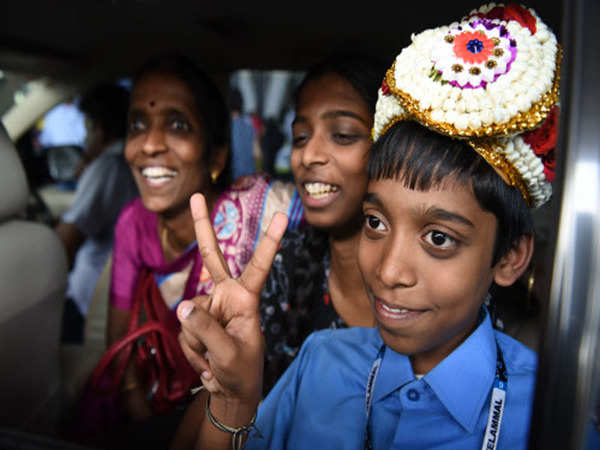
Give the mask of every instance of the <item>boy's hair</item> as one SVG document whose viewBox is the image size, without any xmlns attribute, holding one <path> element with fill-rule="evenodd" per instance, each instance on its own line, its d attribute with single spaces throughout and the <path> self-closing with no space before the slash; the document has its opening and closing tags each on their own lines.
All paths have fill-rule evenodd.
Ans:
<svg viewBox="0 0 600 450">
<path fill-rule="evenodd" d="M 229 147 L 229 112 L 224 98 L 220 90 L 211 77 L 198 65 L 191 58 L 178 54 L 164 54 L 156 57 L 148 61 L 138 70 L 133 79 L 134 88 L 138 81 L 146 75 L 154 73 L 163 73 L 171 75 L 183 81 L 193 94 L 196 106 L 202 122 L 206 139 L 205 168 L 209 167 L 215 152 L 224 146 Z M 229 152 L 225 166 L 215 183 L 218 188 L 223 189 L 231 183 L 230 177 L 231 153 Z"/>
<path fill-rule="evenodd" d="M 521 237 L 534 234 L 533 221 L 528 207 L 521 193 L 517 188 L 507 185 L 504 181 L 486 161 L 464 141 L 450 138 L 432 131 L 414 122 L 403 121 L 395 124 L 375 142 L 371 150 L 368 165 L 368 175 L 371 180 L 396 179 L 410 189 L 424 191 L 440 186 L 450 177 L 461 184 L 470 185 L 479 204 L 483 210 L 491 212 L 497 219 L 497 230 L 492 261 L 492 267 L 512 248 L 517 244 Z"/>
<path fill-rule="evenodd" d="M 78 107 L 93 124 L 101 127 L 108 140 L 117 139 L 121 139 L 125 137 L 127 126 L 127 114 L 129 102 L 129 93 L 127 89 L 114 83 L 102 83 L 87 91 L 82 97 L 79 103 Z"/>
</svg>

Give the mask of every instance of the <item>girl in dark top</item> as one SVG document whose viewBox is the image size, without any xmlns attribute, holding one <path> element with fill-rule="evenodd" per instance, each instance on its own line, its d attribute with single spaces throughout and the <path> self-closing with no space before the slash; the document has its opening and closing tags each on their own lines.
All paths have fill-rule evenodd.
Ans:
<svg viewBox="0 0 600 450">
<path fill-rule="evenodd" d="M 356 254 L 362 222 L 361 204 L 367 185 L 366 165 L 371 144 L 372 121 L 383 69 L 379 62 L 359 56 L 337 55 L 324 61 L 310 70 L 295 95 L 296 115 L 293 124 L 293 143 L 291 165 L 304 208 L 305 218 L 310 226 L 288 233 L 284 237 L 261 296 L 261 318 L 267 346 L 265 366 L 264 393 L 268 392 L 293 359 L 304 339 L 314 330 L 331 327 L 360 326 L 370 327 L 375 325 L 357 264 Z"/>
</svg>

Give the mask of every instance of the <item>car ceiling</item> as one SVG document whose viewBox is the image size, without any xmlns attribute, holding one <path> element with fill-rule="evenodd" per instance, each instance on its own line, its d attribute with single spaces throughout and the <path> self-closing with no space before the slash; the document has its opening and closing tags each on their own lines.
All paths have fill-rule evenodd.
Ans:
<svg viewBox="0 0 600 450">
<path fill-rule="evenodd" d="M 24 71 L 35 74 L 51 74 L 59 78 L 126 76 L 151 55 L 177 50 L 193 57 L 213 73 L 224 73 L 241 68 L 302 70 L 334 49 L 352 47 L 378 55 L 385 60 L 391 61 L 401 48 L 409 43 L 411 33 L 457 20 L 482 3 L 473 0 L 390 2 L 371 3 L 365 2 L 246 2 L 235 0 L 210 1 L 110 0 L 63 0 L 56 2 L 43 0 L 4 3 L 0 36 L 0 68 Z M 528 3 L 559 36 L 561 22 L 562 2 L 535 0 Z"/>
</svg>

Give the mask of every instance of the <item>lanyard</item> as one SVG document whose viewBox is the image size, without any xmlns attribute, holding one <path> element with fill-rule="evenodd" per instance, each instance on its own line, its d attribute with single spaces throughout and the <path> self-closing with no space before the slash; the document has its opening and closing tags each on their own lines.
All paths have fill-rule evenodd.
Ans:
<svg viewBox="0 0 600 450">
<path fill-rule="evenodd" d="M 495 450 L 497 446 L 505 403 L 507 383 L 507 374 L 502 352 L 496 341 L 497 354 L 496 369 L 495 377 L 489 409 L 488 420 L 482 444 L 481 450 Z M 367 381 L 365 400 L 366 421 L 365 440 L 365 449 L 371 450 L 372 446 L 369 429 L 369 422 L 375 383 L 385 352 L 385 345 L 382 345 L 371 368 Z"/>
</svg>

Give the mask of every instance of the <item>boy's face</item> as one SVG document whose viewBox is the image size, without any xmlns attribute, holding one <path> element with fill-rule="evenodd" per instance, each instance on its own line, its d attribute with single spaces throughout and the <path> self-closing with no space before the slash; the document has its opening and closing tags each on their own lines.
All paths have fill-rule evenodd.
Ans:
<svg viewBox="0 0 600 450">
<path fill-rule="evenodd" d="M 475 329 L 479 310 L 494 276 L 495 269 L 491 265 L 497 222 L 494 215 L 481 209 L 470 187 L 448 180 L 443 185 L 424 192 L 408 189 L 399 181 L 389 179 L 370 182 L 363 208 L 365 220 L 359 247 L 359 265 L 383 340 L 394 351 L 411 356 L 414 373 L 426 373 L 456 348 Z"/>
</svg>

